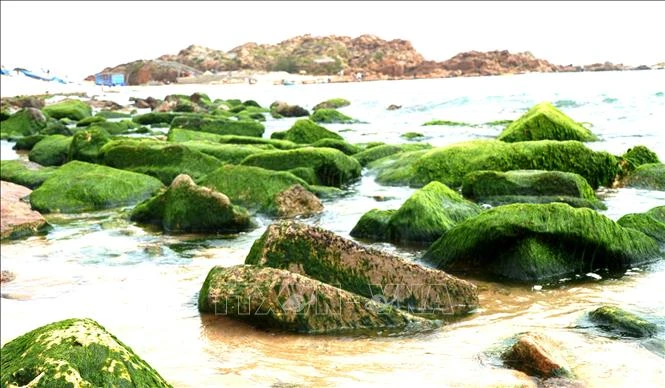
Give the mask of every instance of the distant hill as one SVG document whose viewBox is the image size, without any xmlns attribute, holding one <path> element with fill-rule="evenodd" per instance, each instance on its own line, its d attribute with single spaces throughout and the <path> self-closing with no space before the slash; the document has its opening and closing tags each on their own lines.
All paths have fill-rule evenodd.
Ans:
<svg viewBox="0 0 665 388">
<path fill-rule="evenodd" d="M 485 52 L 472 51 L 461 53 L 443 62 L 429 61 L 414 49 L 409 41 L 399 39 L 388 41 L 372 35 L 363 35 L 356 38 L 337 36 L 314 37 L 309 35 L 295 37 L 273 45 L 267 44 L 246 43 L 227 52 L 196 45 L 192 45 L 173 55 L 165 55 L 153 60 L 141 60 L 106 68 L 102 72 L 124 73 L 129 83 L 134 85 L 152 82 L 177 82 L 178 78 L 242 70 L 262 72 L 277 71 L 315 75 L 330 75 L 362 73 L 364 79 L 439 78 L 444 77 L 494 75 L 539 72 L 625 70 L 625 66 L 608 63 L 585 66 L 560 66 L 535 57 L 530 53 L 511 53 L 505 50 Z M 91 76 L 85 79 L 95 79 Z"/>
</svg>

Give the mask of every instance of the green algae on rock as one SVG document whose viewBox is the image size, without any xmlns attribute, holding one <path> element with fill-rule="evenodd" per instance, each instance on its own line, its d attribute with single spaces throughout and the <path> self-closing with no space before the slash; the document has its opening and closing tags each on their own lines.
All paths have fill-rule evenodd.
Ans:
<svg viewBox="0 0 665 388">
<path fill-rule="evenodd" d="M 343 98 L 333 98 L 319 103 L 313 107 L 314 112 L 315 111 L 319 109 L 338 109 L 342 107 L 348 106 L 352 103 L 350 101 Z"/>
<path fill-rule="evenodd" d="M 78 160 L 93 163 L 100 163 L 101 159 L 100 155 L 102 147 L 111 140 L 111 138 L 108 132 L 102 128 L 93 126 L 84 131 L 78 132 L 73 136 L 68 151 L 68 160 Z"/>
<path fill-rule="evenodd" d="M 25 108 L 13 114 L 7 119 L 0 122 L 0 138 L 15 138 L 37 134 L 46 127 L 48 120 L 46 116 L 39 110 L 35 108 Z"/>
<path fill-rule="evenodd" d="M 396 210 L 385 210 L 373 209 L 363 214 L 350 233 L 351 237 L 379 241 L 392 241 L 392 235 L 390 225 L 390 221 Z"/>
<path fill-rule="evenodd" d="M 473 125 L 468 123 L 452 121 L 444 120 L 432 120 L 423 124 L 423 126 L 467 126 L 471 127 L 475 125 Z"/>
<path fill-rule="evenodd" d="M 430 269 L 383 252 L 362 246 L 326 230 L 291 221 L 275 223 L 269 226 L 261 238 L 255 241 L 244 263 L 284 269 L 304 275 L 366 297 L 387 302 L 398 308 L 413 312 L 443 315 L 464 314 L 478 306 L 478 298 L 476 288 L 473 284 L 456 278 L 441 271 Z"/>
<path fill-rule="evenodd" d="M 244 165 L 260 167 L 273 170 L 283 171 L 301 167 L 313 168 L 318 180 L 317 184 L 339 187 L 343 185 L 347 184 L 360 177 L 361 171 L 361 167 L 357 161 L 336 149 L 324 148 L 305 147 L 291 150 L 270 151 L 249 156 L 240 164 Z"/>
<path fill-rule="evenodd" d="M 597 198 L 593 190 L 581 175 L 557 171 L 527 170 L 515 170 L 506 172 L 494 171 L 476 171 L 468 174 L 463 178 L 462 193 L 465 197 L 481 202 L 493 204 L 502 204 L 519 202 L 532 203 L 565 202 L 575 207 L 605 208 L 603 204 Z"/>
<path fill-rule="evenodd" d="M 361 148 L 356 145 L 347 142 L 343 140 L 327 138 L 317 141 L 311 145 L 312 147 L 323 148 L 321 147 L 329 148 L 333 148 L 341 151 L 345 154 L 350 156 L 356 154 L 361 151 Z"/>
<path fill-rule="evenodd" d="M 395 186 L 406 185 L 414 187 L 423 187 L 427 182 L 418 181 L 413 172 L 413 167 L 414 163 L 427 153 L 429 149 L 422 149 L 417 151 L 402 152 L 383 157 L 368 164 L 367 166 L 376 176 L 375 181 L 381 185 Z"/>
<path fill-rule="evenodd" d="M 591 131 L 573 120 L 551 104 L 547 102 L 543 102 L 532 107 L 529 111 L 506 127 L 502 133 L 498 136 L 498 140 L 509 142 L 516 142 L 538 140 L 574 140 L 583 142 L 597 140 L 596 136 L 591 133 Z"/>
<path fill-rule="evenodd" d="M 526 169 L 571 172 L 576 173 L 584 177 L 593 189 L 603 186 L 610 187 L 619 170 L 618 160 L 608 153 L 594 151 L 577 141 L 559 141 L 547 140 L 510 143 L 493 140 L 473 140 L 433 149 L 412 164 L 413 181 L 426 183 L 437 180 L 451 187 L 461 186 L 465 175 L 474 171 L 484 170 L 505 171 Z"/>
<path fill-rule="evenodd" d="M 396 154 L 433 148 L 430 144 L 423 143 L 421 144 L 398 144 L 400 145 L 383 144 L 368 148 L 352 156 L 363 166 L 365 166 L 372 162 Z"/>
<path fill-rule="evenodd" d="M 512 204 L 491 209 L 459 223 L 434 243 L 422 258 L 442 269 L 456 273 L 465 272 L 479 273 L 522 282 L 549 280 L 574 274 L 583 274 L 597 270 L 607 270 L 617 273 L 632 266 L 656 260 L 660 255 L 657 242 L 643 233 L 630 228 L 625 228 L 593 210 L 585 208 L 576 209 L 566 204 L 554 203 L 550 204 Z"/>
<path fill-rule="evenodd" d="M 146 175 L 79 161 L 72 161 L 60 167 L 38 188 L 31 193 L 30 200 L 33 208 L 41 212 L 52 212 L 73 213 L 89 211 L 136 204 L 152 196 L 163 186 L 161 182 L 155 178 Z"/>
<path fill-rule="evenodd" d="M 223 144 L 207 141 L 188 141 L 180 143 L 180 144 L 194 151 L 197 151 L 212 156 L 225 163 L 232 164 L 238 164 L 244 160 L 248 156 L 268 151 L 274 150 L 274 147 L 269 145 L 253 144 Z"/>
<path fill-rule="evenodd" d="M 0 179 L 33 189 L 38 187 L 56 171 L 57 167 L 44 167 L 36 163 L 22 160 L 2 160 L 0 163 Z"/>
<path fill-rule="evenodd" d="M 513 345 L 505 352 L 501 356 L 507 366 L 523 372 L 529 375 L 547 378 L 552 377 L 567 377 L 572 376 L 571 369 L 563 356 L 562 352 L 557 344 L 548 337 L 541 333 L 535 332 L 521 333 L 515 337 Z"/>
<path fill-rule="evenodd" d="M 412 140 L 416 141 L 424 138 L 425 137 L 422 133 L 416 132 L 407 132 L 399 136 L 401 137 L 408 140 Z"/>
<path fill-rule="evenodd" d="M 61 135 L 52 135 L 44 138 L 35 144 L 29 154 L 29 160 L 40 164 L 44 166 L 58 166 L 67 162 L 70 145 L 72 142 L 72 137 Z"/>
<path fill-rule="evenodd" d="M 271 139 L 285 140 L 300 144 L 312 144 L 322 139 L 328 138 L 340 140 L 344 140 L 342 136 L 323 127 L 308 119 L 300 119 L 295 122 L 291 128 L 283 132 L 276 132 L 271 135 Z"/>
<path fill-rule="evenodd" d="M 659 163 L 651 163 L 647 164 L 643 164 L 628 174 L 624 181 L 625 186 L 630 187 L 649 190 L 665 191 L 665 164 Z"/>
<path fill-rule="evenodd" d="M 170 125 L 174 118 L 182 114 L 167 112 L 150 112 L 144 114 L 133 116 L 132 119 L 135 123 L 142 125 L 148 125 L 163 124 Z"/>
<path fill-rule="evenodd" d="M 413 333 L 435 329 L 442 324 L 438 321 L 432 321 L 414 316 L 385 304 L 380 303 L 290 271 L 274 268 L 239 265 L 232 267 L 213 267 L 206 278 L 199 293 L 198 305 L 199 311 L 240 320 L 262 329 L 273 329 L 312 334 L 333 334 L 352 333 L 359 330 L 392 330 L 407 333 Z"/>
<path fill-rule="evenodd" d="M 252 120 L 232 120 L 221 118 L 217 118 L 198 115 L 192 115 L 188 116 L 183 116 L 175 117 L 171 122 L 171 127 L 176 128 L 180 128 L 205 132 L 221 135 L 235 135 L 255 137 L 261 137 L 265 130 L 264 125 L 259 122 Z"/>
<path fill-rule="evenodd" d="M 45 106 L 42 110 L 45 114 L 52 118 L 59 119 L 66 118 L 77 121 L 82 120 L 92 115 L 92 108 L 86 103 L 79 100 L 66 100 L 61 102 Z"/>
<path fill-rule="evenodd" d="M 155 370 L 123 343 L 92 319 L 67 319 L 37 328 L 5 344 L 0 351 L 2 355 L 2 369 L 0 381 L 1 386 L 71 387 L 171 387 Z"/>
<path fill-rule="evenodd" d="M 649 150 L 646 146 L 638 145 L 627 150 L 620 158 L 627 164 L 624 167 L 625 170 L 630 171 L 634 170 L 644 164 L 660 163 L 658 156 L 653 151 Z"/>
<path fill-rule="evenodd" d="M 392 213 L 386 225 L 382 228 L 382 222 L 386 216 L 385 212 L 373 212 L 370 216 L 361 218 L 351 232 L 351 237 L 370 238 L 375 234 L 382 235 L 387 232 L 387 238 L 380 240 L 402 243 L 426 243 L 433 242 L 459 222 L 478 214 L 481 210 L 479 206 L 466 200 L 459 194 L 439 182 L 431 182 L 408 198 L 398 210 Z M 372 231 L 370 225 L 376 226 L 377 231 Z M 369 235 L 363 235 L 366 230 Z M 366 221 L 369 225 L 363 225 Z"/>
<path fill-rule="evenodd" d="M 644 213 L 632 213 L 623 216 L 616 222 L 623 227 L 635 229 L 653 238 L 661 244 L 665 244 L 665 206 L 657 206 Z"/>
<path fill-rule="evenodd" d="M 197 186 L 188 175 L 182 174 L 176 177 L 166 191 L 136 206 L 131 213 L 131 220 L 158 225 L 167 232 L 206 232 L 235 233 L 249 229 L 251 225 L 250 218 L 246 210 L 238 206 L 234 206 L 226 195 L 206 187 Z"/>
<path fill-rule="evenodd" d="M 657 331 L 657 326 L 634 314 L 614 306 L 602 306 L 589 313 L 589 319 L 603 330 L 616 333 L 627 336 L 634 337 L 652 337 Z"/>
<path fill-rule="evenodd" d="M 330 124 L 335 123 L 346 124 L 350 124 L 357 123 L 358 121 L 334 109 L 321 108 L 313 112 L 309 119 L 317 123 L 326 123 Z"/>
</svg>

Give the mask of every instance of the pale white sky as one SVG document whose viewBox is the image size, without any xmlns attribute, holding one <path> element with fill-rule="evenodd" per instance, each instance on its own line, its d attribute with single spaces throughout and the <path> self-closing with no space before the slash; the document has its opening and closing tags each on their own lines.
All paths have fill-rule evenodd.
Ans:
<svg viewBox="0 0 665 388">
<path fill-rule="evenodd" d="M 227 51 L 246 42 L 275 43 L 301 34 L 358 36 L 367 32 L 387 40 L 399 38 L 409 40 L 426 59 L 445 60 L 462 51 L 507 49 L 512 52 L 526 51 L 557 64 L 588 64 L 607 60 L 630 65 L 651 64 L 665 61 L 663 22 L 665 18 L 665 3 L 658 2 L 350 2 L 124 2 L 31 2 L 1 1 L 0 61 L 6 68 L 20 66 L 31 69 L 48 68 L 57 75 L 79 79 L 111 66 L 139 59 L 152 59 L 164 54 L 173 54 L 193 43 Z"/>
</svg>

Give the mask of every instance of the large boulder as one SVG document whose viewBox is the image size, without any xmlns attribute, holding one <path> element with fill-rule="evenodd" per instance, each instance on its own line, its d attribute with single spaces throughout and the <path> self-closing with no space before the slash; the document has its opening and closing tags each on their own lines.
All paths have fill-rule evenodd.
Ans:
<svg viewBox="0 0 665 388">
<path fill-rule="evenodd" d="M 3 387 L 143 387 L 171 387 L 155 370 L 123 343 L 92 319 L 67 319 L 37 328 L 5 344 L 0 351 L 2 355 L 2 369 L 0 383 Z"/>
<path fill-rule="evenodd" d="M 312 144 L 322 139 L 328 138 L 340 140 L 344 140 L 342 136 L 323 127 L 308 119 L 300 119 L 295 122 L 291 128 L 283 132 L 274 132 L 271 136 L 272 139 L 285 140 L 300 144 Z"/>
<path fill-rule="evenodd" d="M 67 162 L 70 145 L 73 137 L 61 135 L 52 135 L 44 138 L 34 145 L 29 154 L 29 160 L 45 166 L 58 166 Z"/>
<path fill-rule="evenodd" d="M 477 215 L 481 210 L 479 206 L 466 200 L 459 194 L 439 182 L 432 182 L 421 189 L 417 191 L 396 211 L 390 214 L 386 227 L 377 227 L 376 232 L 372 226 L 380 226 L 382 222 L 376 222 L 384 218 L 385 213 L 373 211 L 368 217 L 363 216 L 350 233 L 352 237 L 371 238 L 379 230 L 387 230 L 387 241 L 403 243 L 426 243 L 433 242 L 455 225 L 467 218 Z"/>
<path fill-rule="evenodd" d="M 227 195 L 233 203 L 272 214 L 280 214 L 280 208 L 276 200 L 279 194 L 297 184 L 307 188 L 307 183 L 288 172 L 276 172 L 257 167 L 226 165 L 203 177 L 199 184 L 214 189 Z"/>
<path fill-rule="evenodd" d="M 0 163 L 0 179 L 33 189 L 37 188 L 39 186 L 56 171 L 57 167 L 44 167 L 36 163 L 22 160 L 2 160 Z"/>
<path fill-rule="evenodd" d="M 278 329 L 303 333 L 340 333 L 358 330 L 389 330 L 413 332 L 432 329 L 438 326 L 438 322 L 420 318 L 305 276 L 285 270 L 272 268 L 264 268 L 248 265 L 242 265 L 231 267 L 215 267 L 209 272 L 199 293 L 198 305 L 199 311 L 227 317 L 247 322 L 259 328 Z"/>
<path fill-rule="evenodd" d="M 593 141 L 598 139 L 591 132 L 591 131 L 573 120 L 548 102 L 543 102 L 532 107 L 529 111 L 519 118 L 508 125 L 498 137 L 498 140 L 509 142 L 515 142 L 537 140 L 559 140 Z"/>
<path fill-rule="evenodd" d="M 650 322 L 634 314 L 614 306 L 602 306 L 589 313 L 589 319 L 602 330 L 630 337 L 651 337 L 657 332 L 657 328 L 656 324 Z"/>
<path fill-rule="evenodd" d="M 651 190 L 665 191 L 665 164 L 659 163 L 650 163 L 641 165 L 629 173 L 624 182 L 624 185 L 628 187 Z"/>
<path fill-rule="evenodd" d="M 658 245 L 655 240 L 636 230 L 622 227 L 608 218 L 588 208 L 574 208 L 566 204 L 554 203 L 550 204 L 512 204 L 491 209 L 456 225 L 432 245 L 423 258 L 441 269 L 455 273 L 468 272 L 500 277 L 508 280 L 528 282 L 548 280 L 575 274 L 584 274 L 598 270 L 620 272 L 631 266 L 656 260 L 660 255 Z"/>
<path fill-rule="evenodd" d="M 45 114 L 52 118 L 58 119 L 67 118 L 71 120 L 78 121 L 83 119 L 92 115 L 92 108 L 87 104 L 79 100 L 63 100 L 65 101 L 45 106 L 42 110 Z"/>
<path fill-rule="evenodd" d="M 323 204 L 319 198 L 302 186 L 298 184 L 294 184 L 293 186 L 277 194 L 275 198 L 275 202 L 277 209 L 277 214 L 282 217 L 310 216 L 323 211 Z"/>
<path fill-rule="evenodd" d="M 191 149 L 183 145 L 146 139 L 137 140 L 131 139 L 122 139 L 106 143 L 100 150 L 100 160 L 106 165 L 116 168 L 146 174 L 157 178 L 167 185 L 171 183 L 178 174 L 187 174 L 196 180 L 220 167 L 223 163 L 215 157 Z"/>
<path fill-rule="evenodd" d="M 357 123 L 358 121 L 340 112 L 335 109 L 330 109 L 322 108 L 317 110 L 310 116 L 310 120 L 311 120 L 317 123 L 333 123 L 350 124 Z"/>
<path fill-rule="evenodd" d="M 136 206 L 131 214 L 131 220 L 158 225 L 167 232 L 209 232 L 234 233 L 246 230 L 251 227 L 250 217 L 245 209 L 233 205 L 227 196 L 209 188 L 196 185 L 188 175 L 182 174 L 175 178 L 166 191 Z"/>
<path fill-rule="evenodd" d="M 547 378 L 552 377 L 563 377 L 572 375 L 571 369 L 565 359 L 558 345 L 544 334 L 535 332 L 526 332 L 516 336 L 514 343 L 507 351 L 502 354 L 502 358 L 507 366 L 523 372 L 529 375 Z"/>
<path fill-rule="evenodd" d="M 30 196 L 30 201 L 34 209 L 43 212 L 51 212 L 74 213 L 123 206 L 133 205 L 150 197 L 163 187 L 162 183 L 155 178 L 146 175 L 78 161 L 72 161 L 60 167 L 37 189 Z"/>
<path fill-rule="evenodd" d="M 608 153 L 594 151 L 577 141 L 559 141 L 547 140 L 510 143 L 493 140 L 474 140 L 433 149 L 415 161 L 412 167 L 412 184 L 421 185 L 436 180 L 452 187 L 459 187 L 463 182 L 463 177 L 470 172 L 482 170 L 504 171 L 529 169 L 553 171 L 574 172 L 584 177 L 593 189 L 603 186 L 610 187 L 619 170 L 618 159 Z"/>
<path fill-rule="evenodd" d="M 604 208 L 603 204 L 597 199 L 593 190 L 581 175 L 557 171 L 519 170 L 506 172 L 494 171 L 478 171 L 467 174 L 463 179 L 462 194 L 466 197 L 478 202 L 488 203 L 495 206 L 503 204 L 520 202 L 535 203 L 564 202 L 576 207 Z"/>
<path fill-rule="evenodd" d="M 37 134 L 46 127 L 48 121 L 46 116 L 39 110 L 35 108 L 25 108 L 13 114 L 7 119 L 0 122 L 0 138 L 14 138 L 33 135 Z"/>
<path fill-rule="evenodd" d="M 39 233 L 47 228 L 48 224 L 41 214 L 31 209 L 29 204 L 21 200 L 30 195 L 31 190 L 25 187 L 4 181 L 0 181 L 0 239 L 18 238 Z"/>
<path fill-rule="evenodd" d="M 254 243 L 244 263 L 284 269 L 301 274 L 375 300 L 381 300 L 399 308 L 413 312 L 439 314 L 464 314 L 478 306 L 478 298 L 476 288 L 473 284 L 456 278 L 441 271 L 430 269 L 377 250 L 364 247 L 326 230 L 291 221 L 275 223 L 269 226 L 263 236 Z"/>
<path fill-rule="evenodd" d="M 302 117 L 309 116 L 309 111 L 297 105 L 291 105 L 285 102 L 281 101 L 274 101 L 270 106 L 270 110 L 272 115 L 277 118 L 282 117 Z"/>
<path fill-rule="evenodd" d="M 200 116 L 180 116 L 175 118 L 171 122 L 171 127 L 207 132 L 222 135 L 236 135 L 257 137 L 261 137 L 265 130 L 264 125 L 259 122 L 251 120 L 232 120 L 219 118 Z"/>
<path fill-rule="evenodd" d="M 247 157 L 241 164 L 249 166 L 255 166 L 273 170 L 284 171 L 302 167 L 311 169 L 317 177 L 318 181 L 313 183 L 328 186 L 334 186 L 338 187 L 347 184 L 360 177 L 361 171 L 361 166 L 356 160 L 335 149 L 329 148 L 323 148 L 306 147 L 290 150 L 271 151 L 253 155 Z"/>
<path fill-rule="evenodd" d="M 659 206 L 651 209 L 645 213 L 632 213 L 623 216 L 616 222 L 623 227 L 635 229 L 653 238 L 661 244 L 665 244 L 665 206 Z"/>
</svg>

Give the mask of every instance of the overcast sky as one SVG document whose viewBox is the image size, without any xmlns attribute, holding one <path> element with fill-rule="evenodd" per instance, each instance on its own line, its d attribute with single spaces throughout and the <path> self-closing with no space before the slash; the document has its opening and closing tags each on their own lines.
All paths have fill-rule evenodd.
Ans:
<svg viewBox="0 0 665 388">
<path fill-rule="evenodd" d="M 408 40 L 426 59 L 445 60 L 462 51 L 506 49 L 512 52 L 526 51 L 557 64 L 587 64 L 604 61 L 633 65 L 652 64 L 665 61 L 663 20 L 665 16 L 665 3 L 660 2 L 345 2 L 112 2 L 31 2 L 1 1 L 1 64 L 7 68 L 20 66 L 32 69 L 47 68 L 58 75 L 79 79 L 107 67 L 140 59 L 152 59 L 164 54 L 174 54 L 193 43 L 227 51 L 246 42 L 275 43 L 301 34 L 358 36 L 362 34 L 372 34 L 388 40 L 397 38 Z"/>
</svg>

